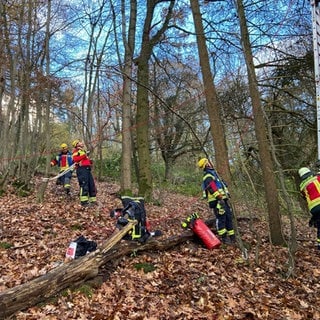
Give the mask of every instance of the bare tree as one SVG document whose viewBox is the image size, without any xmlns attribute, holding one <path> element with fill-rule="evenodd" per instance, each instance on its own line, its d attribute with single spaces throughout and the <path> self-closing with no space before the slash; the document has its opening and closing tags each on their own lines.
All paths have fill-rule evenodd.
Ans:
<svg viewBox="0 0 320 320">
<path fill-rule="evenodd" d="M 168 180 L 172 179 L 174 174 L 173 167 L 177 159 L 186 154 L 197 153 L 202 152 L 201 141 L 197 135 L 196 128 L 199 130 L 202 120 L 199 115 L 203 109 L 199 98 L 202 94 L 202 84 L 197 75 L 196 71 L 186 64 L 182 62 L 178 63 L 165 59 L 164 61 L 156 61 L 153 65 L 153 71 L 151 72 L 152 94 L 152 123 L 151 127 L 153 140 L 151 142 L 156 141 L 155 148 L 159 148 L 165 165 L 165 173 L 164 180 Z"/>
<path fill-rule="evenodd" d="M 200 64 L 202 73 L 206 100 L 207 109 L 209 117 L 215 152 L 216 166 L 218 170 L 227 181 L 231 184 L 231 178 L 225 134 L 223 126 L 221 109 L 218 98 L 210 66 L 208 51 L 206 44 L 199 4 L 199 0 L 190 0 L 196 34 Z"/>
<path fill-rule="evenodd" d="M 132 131 L 133 129 L 132 124 L 131 99 L 133 58 L 133 54 L 135 47 L 136 26 L 137 14 L 137 0 L 130 0 L 130 16 L 129 21 L 128 32 L 126 35 L 126 27 L 125 0 L 121 0 L 122 16 L 122 35 L 125 50 L 124 57 L 124 61 L 122 70 L 123 78 L 123 93 L 122 116 L 122 152 L 121 175 L 121 191 L 124 193 L 132 193 L 132 184 L 131 177 L 132 173 L 131 168 L 132 163 L 131 159 L 132 155 Z"/>
<path fill-rule="evenodd" d="M 148 64 L 154 47 L 162 38 L 168 27 L 169 22 L 173 12 L 174 0 L 169 1 L 169 6 L 167 7 L 163 22 L 159 29 L 153 34 L 151 33 L 154 16 L 154 12 L 157 4 L 164 1 L 160 0 L 147 0 L 146 16 L 145 17 L 142 34 L 142 40 L 140 53 L 136 60 L 138 68 L 137 75 L 137 112 L 136 116 L 137 134 L 137 147 L 139 162 L 139 193 L 147 199 L 150 199 L 152 195 L 152 189 L 151 162 L 149 136 L 149 119 L 150 115 L 148 94 L 149 78 L 149 66 Z"/>
<path fill-rule="evenodd" d="M 241 41 L 246 63 L 249 83 L 249 90 L 251 98 L 255 125 L 255 131 L 258 142 L 260 156 L 267 204 L 268 210 L 270 234 L 271 242 L 276 245 L 280 245 L 284 244 L 284 240 L 281 227 L 280 210 L 277 188 L 277 184 L 273 167 L 273 163 L 270 148 L 269 150 L 269 145 L 265 119 L 262 108 L 261 101 L 255 69 L 246 18 L 242 0 L 236 0 L 237 8 L 239 19 L 241 34 Z"/>
</svg>

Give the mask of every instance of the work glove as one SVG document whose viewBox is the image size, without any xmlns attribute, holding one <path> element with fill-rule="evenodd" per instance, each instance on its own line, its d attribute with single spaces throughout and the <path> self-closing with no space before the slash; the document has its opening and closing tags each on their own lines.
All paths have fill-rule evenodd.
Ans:
<svg viewBox="0 0 320 320">
<path fill-rule="evenodd" d="M 127 221 L 129 220 L 123 217 L 119 217 L 117 221 L 117 224 L 121 226 L 123 226 L 127 225 L 129 221 Z"/>
<path fill-rule="evenodd" d="M 220 194 L 216 195 L 216 200 L 222 200 L 222 196 L 223 195 Z M 218 193 L 217 191 L 216 193 Z"/>
<path fill-rule="evenodd" d="M 220 215 L 224 214 L 225 212 L 225 201 L 223 200 L 218 200 L 218 202 L 216 208 L 217 208 Z"/>
<path fill-rule="evenodd" d="M 190 215 L 190 220 L 194 220 L 199 218 L 199 215 L 196 213 L 194 213 Z"/>
<path fill-rule="evenodd" d="M 186 220 L 181 223 L 181 226 L 184 228 L 190 227 L 190 226 L 193 222 L 195 220 L 199 218 L 199 217 L 198 213 L 194 213 L 190 215 L 189 215 Z"/>
<path fill-rule="evenodd" d="M 222 208 L 224 209 L 225 207 L 225 201 L 221 199 L 219 199 L 217 205 L 217 207 Z"/>
</svg>

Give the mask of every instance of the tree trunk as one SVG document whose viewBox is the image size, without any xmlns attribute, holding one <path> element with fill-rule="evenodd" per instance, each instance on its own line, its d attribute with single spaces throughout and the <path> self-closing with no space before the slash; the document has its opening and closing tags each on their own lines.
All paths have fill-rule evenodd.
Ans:
<svg viewBox="0 0 320 320">
<path fill-rule="evenodd" d="M 149 93 L 148 89 L 149 85 L 149 62 L 154 46 L 160 42 L 168 26 L 173 13 L 173 9 L 175 1 L 170 1 L 168 8 L 162 12 L 167 12 L 160 27 L 156 33 L 152 36 L 151 30 L 153 29 L 153 21 L 155 8 L 158 2 L 153 0 L 148 0 L 147 3 L 146 17 L 144 22 L 140 56 L 137 59 L 138 70 L 137 73 L 137 113 L 136 117 L 137 135 L 137 145 L 139 173 L 138 179 L 139 187 L 139 194 L 147 200 L 151 198 L 153 189 L 152 185 L 151 162 L 149 139 L 149 102 L 148 97 Z"/>
<path fill-rule="evenodd" d="M 0 293 L 0 320 L 11 315 L 16 312 L 32 306 L 49 298 L 50 297 L 75 284 L 79 284 L 91 278 L 95 277 L 98 273 L 98 268 L 109 260 L 107 252 L 118 243 L 122 238 L 135 224 L 135 221 L 129 223 L 121 230 L 116 233 L 102 245 L 102 247 L 92 253 L 69 263 L 64 264 L 33 280 Z"/>
<path fill-rule="evenodd" d="M 149 56 L 144 56 L 142 53 L 139 58 L 138 71 L 137 103 L 136 125 L 137 135 L 137 143 L 139 174 L 139 194 L 143 196 L 148 200 L 151 200 L 152 190 L 151 160 L 150 150 L 149 137 L 149 110 L 148 91 L 147 89 L 149 77 L 149 71 L 148 64 Z"/>
<path fill-rule="evenodd" d="M 50 75 L 50 61 L 51 63 L 50 54 L 50 34 L 51 12 L 51 1 L 48 1 L 47 12 L 46 28 L 45 47 L 44 53 L 45 59 L 42 60 L 45 62 L 45 74 L 49 79 Z M 46 146 L 50 146 L 50 140 L 51 136 L 50 131 L 50 118 L 51 94 L 52 89 L 49 82 L 49 86 L 44 94 L 45 94 L 45 100 L 44 127 L 44 131 L 46 142 Z M 37 196 L 37 201 L 41 203 L 44 199 L 45 192 L 48 184 L 48 179 L 41 184 Z M 50 161 L 51 155 L 48 149 L 46 157 L 46 167 L 45 176 L 49 176 Z M 39 110 L 38 117 L 42 117 L 42 113 Z M 40 67 L 44 67 L 43 65 Z M 31 173 L 34 174 L 34 172 Z"/>
<path fill-rule="evenodd" d="M 270 235 L 271 241 L 274 245 L 280 245 L 284 244 L 284 239 L 282 234 L 280 214 L 280 209 L 275 174 L 273 168 L 272 156 L 270 152 L 265 120 L 263 113 L 257 79 L 256 76 L 248 30 L 246 20 L 245 13 L 242 0 L 237 0 L 237 9 L 239 18 L 241 34 L 242 45 L 244 53 L 247 69 L 249 85 L 249 89 L 251 98 L 254 117 L 255 130 L 258 143 L 262 169 L 266 199 L 268 210 Z"/>
<path fill-rule="evenodd" d="M 199 0 L 190 0 L 190 1 L 194 22 L 197 40 L 198 52 L 200 61 L 201 71 L 203 77 L 203 81 L 207 108 L 213 140 L 215 155 L 216 166 L 217 170 L 229 185 L 231 182 L 231 176 L 225 135 L 223 126 L 221 108 L 218 100 L 210 65 L 208 52 L 202 22 L 199 4 Z"/>
<path fill-rule="evenodd" d="M 135 47 L 136 22 L 137 16 L 137 0 L 130 0 L 130 13 L 128 33 L 126 37 L 126 21 L 127 17 L 125 13 L 125 1 L 121 0 L 122 16 L 122 26 L 123 40 L 125 48 L 124 67 L 122 68 L 123 76 L 123 93 L 122 116 L 122 148 L 121 177 L 120 184 L 122 194 L 128 194 L 132 193 L 132 178 L 131 180 L 132 172 L 132 142 L 131 137 L 133 128 L 132 127 L 131 97 L 132 87 L 132 78 L 133 54 Z"/>
<path fill-rule="evenodd" d="M 134 252 L 150 250 L 166 250 L 189 240 L 192 240 L 194 236 L 192 230 L 187 230 L 180 235 L 158 241 L 151 238 L 144 245 L 137 242 L 130 242 L 124 241 L 120 243 L 122 238 L 134 224 L 133 222 L 124 227 L 122 230 L 117 232 L 97 250 L 85 256 L 62 265 L 48 272 L 48 273 L 33 280 L 0 293 L 0 320 L 10 316 L 19 311 L 26 309 L 46 300 L 69 287 L 76 287 L 88 280 L 97 276 L 99 268 L 109 262 Z"/>
</svg>

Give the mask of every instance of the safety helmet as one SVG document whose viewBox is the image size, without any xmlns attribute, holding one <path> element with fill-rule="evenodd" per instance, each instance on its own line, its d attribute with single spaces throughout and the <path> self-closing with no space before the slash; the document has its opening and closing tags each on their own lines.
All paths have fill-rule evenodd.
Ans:
<svg viewBox="0 0 320 320">
<path fill-rule="evenodd" d="M 60 146 L 61 149 L 67 149 L 68 147 L 66 143 L 62 143 Z"/>
<path fill-rule="evenodd" d="M 205 168 L 205 167 L 208 163 L 209 162 L 207 158 L 203 158 L 199 160 L 198 163 L 198 167 L 201 169 Z"/>
<path fill-rule="evenodd" d="M 80 141 L 80 140 L 77 139 L 72 142 L 72 146 L 75 148 Z"/>
<path fill-rule="evenodd" d="M 299 169 L 298 172 L 298 173 L 300 177 L 301 178 L 307 174 L 310 174 L 311 172 L 311 170 L 310 169 L 306 167 L 303 167 Z"/>
</svg>

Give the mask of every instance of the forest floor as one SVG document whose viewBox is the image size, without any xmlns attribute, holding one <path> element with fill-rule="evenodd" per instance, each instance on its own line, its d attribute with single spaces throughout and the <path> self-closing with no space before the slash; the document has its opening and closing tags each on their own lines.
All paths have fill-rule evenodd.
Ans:
<svg viewBox="0 0 320 320">
<path fill-rule="evenodd" d="M 245 216 L 239 204 L 233 203 L 236 209 L 239 232 L 248 250 L 247 260 L 239 246 L 221 246 L 217 249 L 208 250 L 199 242 L 189 241 L 166 251 L 146 252 L 124 257 L 116 263 L 112 262 L 101 270 L 105 280 L 97 286 L 83 286 L 76 290 L 67 290 L 51 300 L 15 314 L 11 319 L 86 319 L 90 320 L 109 319 L 121 320 L 136 319 L 154 320 L 163 319 L 209 319 L 213 320 L 262 319 L 293 320 L 320 319 L 320 253 L 315 246 L 316 230 L 308 227 L 308 216 L 295 220 L 298 243 L 298 249 L 294 256 L 295 265 L 290 269 L 288 249 L 270 245 L 265 211 L 251 208 L 255 215 L 253 220 Z M 112 209 L 121 207 L 121 202 L 112 193 L 118 192 L 120 186 L 106 182 L 97 182 L 99 207 L 82 209 L 79 205 L 77 179 L 73 179 L 73 195 L 68 199 L 54 182 L 49 183 L 43 204 L 37 203 L 36 195 L 20 198 L 9 193 L 0 198 L 0 292 L 31 280 L 47 272 L 65 261 L 65 254 L 70 242 L 81 235 L 100 244 L 106 241 L 115 229 L 115 220 L 108 215 Z M 181 223 L 190 213 L 197 212 L 205 220 L 213 217 L 205 201 L 195 197 L 189 197 L 156 190 L 155 197 L 160 205 L 146 204 L 147 215 L 152 229 L 160 229 L 163 234 L 158 240 L 183 233 Z M 155 267 L 148 272 L 138 266 L 149 265 Z"/>
</svg>

